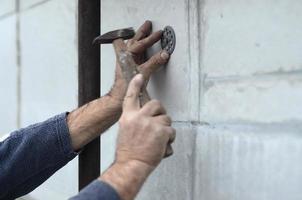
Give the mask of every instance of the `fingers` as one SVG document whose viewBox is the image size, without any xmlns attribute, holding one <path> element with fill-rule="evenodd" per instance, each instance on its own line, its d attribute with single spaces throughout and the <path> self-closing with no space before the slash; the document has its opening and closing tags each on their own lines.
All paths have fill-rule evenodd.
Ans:
<svg viewBox="0 0 302 200">
<path fill-rule="evenodd" d="M 148 61 L 143 64 L 139 66 L 139 71 L 146 77 L 144 78 L 149 78 L 151 74 L 157 70 L 160 66 L 168 62 L 168 60 L 170 56 L 165 50 L 163 50 L 159 52 L 151 57 Z"/>
<path fill-rule="evenodd" d="M 174 128 L 170 127 L 167 128 L 170 128 L 170 131 L 168 132 L 169 136 L 169 142 L 168 143 L 170 144 L 174 142 L 176 137 L 176 130 Z"/>
<path fill-rule="evenodd" d="M 172 122 L 171 118 L 167 115 L 161 115 L 157 116 L 153 119 L 165 126 L 171 126 Z"/>
<path fill-rule="evenodd" d="M 166 131 L 168 135 L 169 139 L 167 146 L 166 151 L 164 156 L 165 158 L 171 156 L 173 153 L 173 149 L 171 145 L 175 140 L 176 136 L 176 132 L 174 128 L 170 127 L 165 128 L 167 129 Z"/>
<path fill-rule="evenodd" d="M 176 131 L 173 127 L 169 126 L 165 126 L 167 127 L 164 127 L 164 131 L 167 135 L 168 136 L 168 140 L 167 144 L 170 144 L 174 142 L 176 137 Z"/>
<path fill-rule="evenodd" d="M 128 111 L 132 110 L 136 110 L 140 109 L 140 103 L 139 96 L 142 86 L 143 88 L 144 81 L 143 76 L 140 74 L 138 74 L 130 81 L 126 95 L 124 101 L 123 110 Z"/>
<path fill-rule="evenodd" d="M 172 147 L 171 144 L 168 144 L 166 150 L 164 157 L 165 158 L 169 157 L 169 156 L 173 155 L 174 152 Z"/>
<path fill-rule="evenodd" d="M 142 39 L 143 38 L 147 36 L 151 33 L 152 29 L 152 22 L 147 20 L 148 21 L 145 21 L 143 25 L 138 29 L 135 35 L 132 39 L 137 41 Z"/>
<path fill-rule="evenodd" d="M 151 100 L 142 107 L 141 112 L 142 114 L 150 116 L 155 116 L 159 115 L 166 114 L 166 110 L 164 108 L 158 100 Z"/>
<path fill-rule="evenodd" d="M 127 49 L 126 44 L 125 44 L 123 39 L 116 39 L 118 40 L 114 40 L 113 43 L 114 48 L 116 55 L 123 50 L 127 51 L 125 50 Z"/>
<path fill-rule="evenodd" d="M 151 35 L 143 39 L 138 41 L 134 41 L 132 45 L 128 48 L 129 51 L 135 54 L 138 54 L 144 52 L 150 47 L 154 44 L 161 39 L 162 35 L 162 31 L 158 31 L 151 34 Z"/>
</svg>

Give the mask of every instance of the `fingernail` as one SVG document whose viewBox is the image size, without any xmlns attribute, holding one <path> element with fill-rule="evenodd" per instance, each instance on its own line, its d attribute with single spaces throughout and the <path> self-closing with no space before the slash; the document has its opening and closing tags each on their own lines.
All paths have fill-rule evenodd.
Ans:
<svg viewBox="0 0 302 200">
<path fill-rule="evenodd" d="M 163 50 L 161 54 L 161 58 L 165 59 L 165 60 L 169 58 L 169 56 L 170 56 L 166 50 Z"/>
</svg>

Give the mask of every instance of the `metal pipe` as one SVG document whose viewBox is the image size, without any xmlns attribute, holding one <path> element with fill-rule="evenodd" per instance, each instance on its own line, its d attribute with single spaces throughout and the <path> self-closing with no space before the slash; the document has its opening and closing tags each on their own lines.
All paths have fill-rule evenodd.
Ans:
<svg viewBox="0 0 302 200">
<path fill-rule="evenodd" d="M 100 97 L 100 45 L 92 45 L 93 39 L 100 34 L 100 12 L 101 0 L 79 0 L 78 3 L 78 74 L 78 95 L 79 107 L 91 101 Z M 79 156 L 79 190 L 83 188 L 100 175 L 100 138 L 98 138 L 93 141 L 84 147 Z"/>
</svg>

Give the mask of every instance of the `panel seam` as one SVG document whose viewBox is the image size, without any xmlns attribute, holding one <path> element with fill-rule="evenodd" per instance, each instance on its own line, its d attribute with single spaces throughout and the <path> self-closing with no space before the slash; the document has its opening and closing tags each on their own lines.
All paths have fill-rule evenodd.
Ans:
<svg viewBox="0 0 302 200">
<path fill-rule="evenodd" d="M 19 129 L 21 126 L 21 86 L 21 71 L 22 73 L 21 64 L 21 51 L 20 32 L 20 0 L 16 0 L 16 9 L 15 7 L 16 11 L 16 52 L 17 70 L 17 114 L 17 128 Z"/>
</svg>

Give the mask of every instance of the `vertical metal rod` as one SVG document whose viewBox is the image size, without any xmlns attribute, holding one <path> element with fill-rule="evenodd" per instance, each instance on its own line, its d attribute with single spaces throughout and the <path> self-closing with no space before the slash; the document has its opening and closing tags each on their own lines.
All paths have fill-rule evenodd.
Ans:
<svg viewBox="0 0 302 200">
<path fill-rule="evenodd" d="M 78 0 L 78 59 L 79 66 L 78 71 L 79 107 L 90 101 L 100 97 L 100 47 L 97 45 L 92 45 L 93 39 L 100 34 L 100 0 Z M 100 138 L 98 138 L 85 146 L 85 147 L 79 156 L 79 190 L 83 188 L 100 175 Z"/>
</svg>

